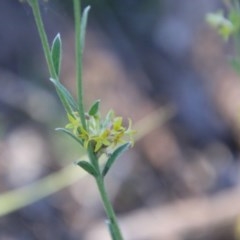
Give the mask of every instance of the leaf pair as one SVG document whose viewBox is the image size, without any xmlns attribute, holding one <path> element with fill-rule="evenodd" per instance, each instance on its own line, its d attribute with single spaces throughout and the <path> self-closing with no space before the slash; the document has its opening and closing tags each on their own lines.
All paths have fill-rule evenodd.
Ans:
<svg viewBox="0 0 240 240">
<path fill-rule="evenodd" d="M 129 142 L 118 147 L 111 155 L 108 159 L 102 171 L 102 176 L 105 177 L 109 170 L 112 166 L 116 159 L 124 152 L 129 148 L 130 144 Z M 85 161 L 80 161 L 76 164 L 82 168 L 91 175 L 95 177 L 99 176 L 98 175 L 98 171 L 97 173 L 96 167 L 92 166 L 95 164 Z M 94 158 L 96 157 L 94 156 L 93 156 Z"/>
</svg>

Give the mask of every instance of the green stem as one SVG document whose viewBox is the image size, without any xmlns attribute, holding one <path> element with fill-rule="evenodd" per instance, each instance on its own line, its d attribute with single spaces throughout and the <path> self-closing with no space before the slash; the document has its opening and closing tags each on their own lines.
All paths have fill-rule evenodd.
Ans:
<svg viewBox="0 0 240 240">
<path fill-rule="evenodd" d="M 86 129 L 86 124 L 84 107 L 83 102 L 83 96 L 82 77 L 82 54 L 83 50 L 81 46 L 82 46 L 81 41 L 81 1 L 79 0 L 75 0 L 73 1 L 74 5 L 74 9 L 75 27 L 75 47 L 76 53 L 75 58 L 76 70 L 76 74 L 78 98 L 78 108 L 81 121 L 82 124 L 84 129 Z"/>
<path fill-rule="evenodd" d="M 54 65 L 51 56 L 51 51 L 49 46 L 47 37 L 46 33 L 42 19 L 39 6 L 38 0 L 28 0 L 28 2 L 31 7 L 32 8 L 34 17 L 37 27 L 40 37 L 44 52 L 44 53 L 51 78 L 53 78 L 58 81 L 58 77 L 55 71 Z"/>
<path fill-rule="evenodd" d="M 105 189 L 104 180 L 102 176 L 98 176 L 96 179 L 96 181 L 101 197 L 104 207 L 109 222 L 108 222 L 110 230 L 112 237 L 113 240 L 123 240 L 123 238 L 120 229 L 118 225 L 117 219 L 111 203 L 109 199 Z"/>
<path fill-rule="evenodd" d="M 95 178 L 97 185 L 102 201 L 106 214 L 108 218 L 108 226 L 110 231 L 111 237 L 112 235 L 112 240 L 123 240 L 123 238 L 121 234 L 120 229 L 118 225 L 116 216 L 111 203 L 108 197 L 105 187 L 104 182 L 104 178 L 101 172 L 99 164 L 99 160 L 93 150 L 93 147 L 90 142 L 88 148 L 88 154 L 90 161 L 95 169 L 97 173 L 97 175 Z"/>
<path fill-rule="evenodd" d="M 55 70 L 55 69 L 51 54 L 51 49 L 50 49 L 48 41 L 47 36 L 42 19 L 39 6 L 38 0 L 28 0 L 28 4 L 31 6 L 38 31 L 41 41 L 44 52 L 45 57 L 49 71 L 50 75 L 50 77 L 58 81 L 59 81 L 59 78 Z M 62 96 L 61 92 L 56 88 L 57 93 L 64 107 L 65 103 L 65 99 Z"/>
</svg>

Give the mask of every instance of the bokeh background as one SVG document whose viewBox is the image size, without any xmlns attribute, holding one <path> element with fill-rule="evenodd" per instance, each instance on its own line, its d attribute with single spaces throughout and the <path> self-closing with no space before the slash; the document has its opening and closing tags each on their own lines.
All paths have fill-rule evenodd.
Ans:
<svg viewBox="0 0 240 240">
<path fill-rule="evenodd" d="M 221 0 L 147 0 L 85 0 L 83 6 L 92 5 L 88 26 L 84 59 L 84 81 L 86 108 L 96 99 L 101 99 L 101 107 L 103 114 L 111 108 L 126 119 L 132 118 L 138 132 L 135 147 L 129 151 L 116 163 L 106 180 L 108 191 L 118 215 L 121 227 L 126 240 L 240 240 L 240 191 L 239 187 L 240 113 L 240 79 L 227 63 L 233 52 L 232 43 L 225 44 L 205 22 L 205 14 L 223 7 Z M 53 87 L 48 80 L 49 76 L 30 8 L 17 0 L 0 0 L 0 240 L 84 240 L 109 239 L 105 224 L 105 216 L 93 179 L 85 176 L 80 169 L 72 163 L 85 153 L 66 136 L 53 130 L 57 127 L 62 127 L 67 123 L 64 113 Z M 75 94 L 74 45 L 74 35 L 72 9 L 72 1 L 56 0 L 40 1 L 43 17 L 50 42 L 59 31 L 62 35 L 64 56 L 60 80 Z"/>
</svg>

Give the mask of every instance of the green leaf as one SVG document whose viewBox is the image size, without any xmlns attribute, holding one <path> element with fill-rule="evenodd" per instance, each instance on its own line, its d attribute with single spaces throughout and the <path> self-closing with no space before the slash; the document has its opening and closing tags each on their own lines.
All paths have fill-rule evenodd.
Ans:
<svg viewBox="0 0 240 240">
<path fill-rule="evenodd" d="M 61 64 L 62 56 L 62 43 L 61 38 L 59 32 L 54 39 L 52 44 L 51 51 L 51 55 L 54 66 L 55 71 L 58 77 L 59 77 Z"/>
<path fill-rule="evenodd" d="M 92 105 L 90 108 L 89 112 L 88 112 L 90 116 L 94 116 L 98 113 L 100 100 L 96 100 Z"/>
<path fill-rule="evenodd" d="M 87 23 L 88 15 L 90 8 L 90 6 L 87 6 L 84 10 L 82 15 L 81 24 L 80 34 L 81 48 L 81 52 L 82 54 L 84 49 L 85 43 L 85 39 L 86 27 Z"/>
<path fill-rule="evenodd" d="M 85 161 L 80 161 L 76 164 L 79 166 L 91 175 L 95 177 L 97 176 L 97 171 L 95 169 L 89 162 Z"/>
<path fill-rule="evenodd" d="M 70 131 L 64 128 L 57 128 L 54 130 L 59 131 L 60 131 L 66 134 L 72 138 L 76 141 L 81 144 L 82 147 L 83 145 L 82 141 L 78 138 Z"/>
<path fill-rule="evenodd" d="M 118 157 L 129 148 L 130 144 L 131 143 L 126 143 L 122 145 L 115 150 L 111 155 L 107 161 L 102 172 L 102 175 L 105 176 L 106 176 L 106 175 L 113 164 Z"/>
<path fill-rule="evenodd" d="M 72 115 L 72 111 L 73 112 L 77 111 L 77 106 L 75 101 L 70 93 L 59 81 L 52 78 L 50 78 L 50 81 L 53 83 L 57 90 L 61 101 L 65 109 L 68 114 Z"/>
</svg>

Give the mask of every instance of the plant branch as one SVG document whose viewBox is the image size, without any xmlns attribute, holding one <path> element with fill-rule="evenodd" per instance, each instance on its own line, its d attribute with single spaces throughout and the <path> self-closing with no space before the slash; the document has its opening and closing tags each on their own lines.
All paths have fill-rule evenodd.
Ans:
<svg viewBox="0 0 240 240">
<path fill-rule="evenodd" d="M 32 8 L 34 17 L 37 27 L 40 37 L 44 52 L 44 53 L 51 78 L 58 80 L 58 77 L 55 71 L 54 65 L 51 57 L 51 53 L 47 37 L 46 33 L 42 19 L 39 6 L 38 0 L 28 0 L 28 2 L 31 7 Z"/>
<path fill-rule="evenodd" d="M 78 100 L 78 109 L 80 118 L 84 129 L 86 129 L 85 113 L 84 109 L 83 100 L 83 95 L 82 76 L 82 59 L 83 51 L 81 41 L 81 4 L 80 0 L 75 0 L 73 1 L 74 5 L 74 9 L 75 27 L 75 46 L 76 56 L 75 54 L 76 73 Z"/>
</svg>

